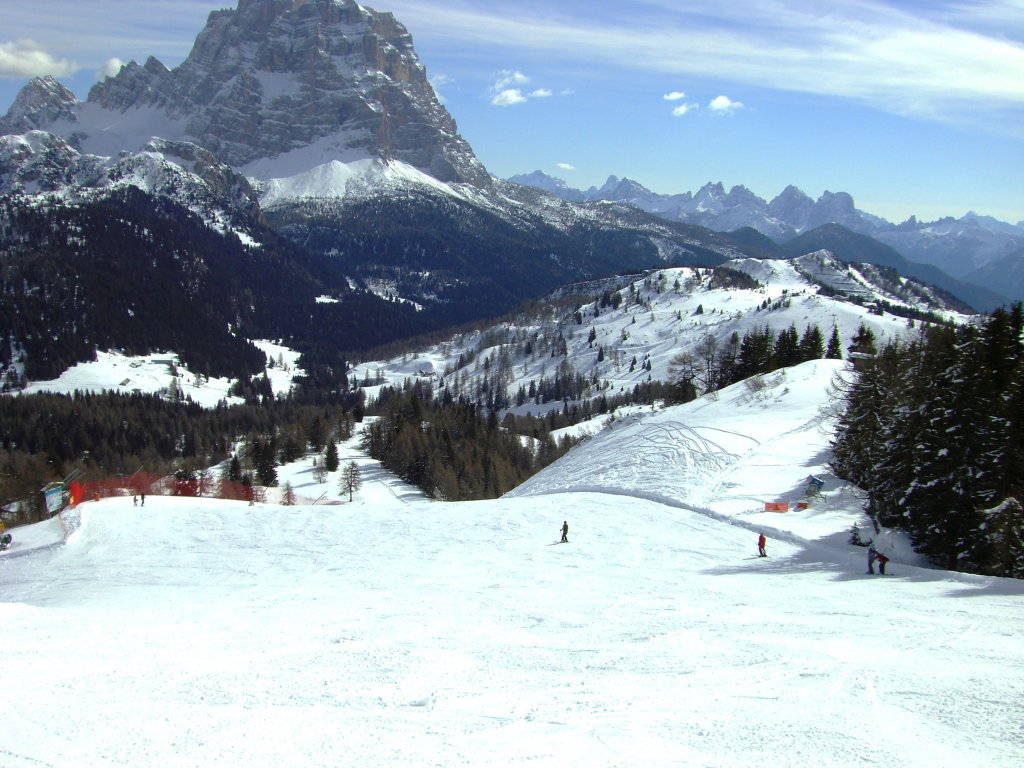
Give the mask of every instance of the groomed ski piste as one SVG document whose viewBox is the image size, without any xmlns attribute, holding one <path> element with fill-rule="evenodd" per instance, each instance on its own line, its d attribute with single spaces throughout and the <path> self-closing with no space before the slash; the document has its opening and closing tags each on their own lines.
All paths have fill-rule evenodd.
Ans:
<svg viewBox="0 0 1024 768">
<path fill-rule="evenodd" d="M 887 533 L 875 540 L 892 558 L 887 576 L 866 575 L 866 550 L 848 543 L 850 527 L 861 521 L 857 494 L 827 473 L 832 410 L 826 391 L 843 363 L 816 360 L 678 407 L 634 412 L 611 424 L 503 499 L 466 503 L 434 503 L 385 473 L 351 441 L 342 448 L 342 463 L 357 461 L 364 481 L 352 504 L 337 490 L 337 474 L 317 485 L 309 461 L 278 468 L 300 497 L 298 506 L 150 496 L 140 508 L 129 497 L 87 502 L 63 519 L 14 530 L 16 547 L 0 556 L 0 705 L 6 716 L 0 764 L 8 768 L 163 766 L 329 767 L 442 766 L 1020 766 L 1024 762 L 1024 582 L 938 571 L 916 560 L 900 537 Z M 803 480 L 811 473 L 826 480 L 823 495 L 785 513 L 766 513 L 765 501 L 803 501 Z M 768 558 L 756 557 L 759 531 L 766 533 Z M 568 544 L 558 544 L 563 519 L 570 524 Z"/>
</svg>

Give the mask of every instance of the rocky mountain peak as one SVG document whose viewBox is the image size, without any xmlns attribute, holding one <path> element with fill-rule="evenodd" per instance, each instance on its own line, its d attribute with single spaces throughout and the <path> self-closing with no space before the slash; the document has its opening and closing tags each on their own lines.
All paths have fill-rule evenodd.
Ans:
<svg viewBox="0 0 1024 768">
<path fill-rule="evenodd" d="M 489 187 L 492 180 L 458 132 L 454 120 L 437 98 L 413 47 L 411 35 L 390 13 L 379 13 L 350 0 L 240 0 L 236 9 L 211 12 L 187 59 L 172 71 L 152 57 L 143 66 L 134 61 L 92 88 L 87 101 L 111 112 L 154 111 L 154 120 L 138 120 L 138 135 L 119 137 L 120 149 L 138 150 L 148 142 L 155 126 L 165 139 L 190 141 L 208 149 L 221 161 L 238 168 L 316 146 L 304 161 L 280 164 L 293 174 L 333 160 L 373 158 L 402 161 L 440 180 Z M 53 121 L 49 112 L 44 112 L 33 128 Z M 114 139 L 109 137 L 101 145 L 107 154 Z M 23 94 L 23 99 L 35 104 L 32 94 Z M 18 114 L 34 114 L 23 106 Z M 107 123 L 92 130 L 103 132 Z"/>
<path fill-rule="evenodd" d="M 33 78 L 19 93 L 6 115 L 0 121 L 0 133 L 8 134 L 22 133 L 40 128 L 60 119 L 74 120 L 73 108 L 78 101 L 72 92 L 51 76 Z"/>
</svg>

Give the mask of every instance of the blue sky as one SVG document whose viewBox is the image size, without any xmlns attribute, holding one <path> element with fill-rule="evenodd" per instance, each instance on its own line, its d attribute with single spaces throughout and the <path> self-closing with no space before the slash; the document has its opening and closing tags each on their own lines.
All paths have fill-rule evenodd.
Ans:
<svg viewBox="0 0 1024 768">
<path fill-rule="evenodd" d="M 1024 0 L 835 0 L 618 0 L 485 2 L 481 0 L 379 0 L 370 7 L 391 12 L 410 30 L 422 63 L 462 133 L 491 172 L 503 177 L 540 169 L 577 187 L 601 186 L 609 175 L 631 178 L 660 193 L 693 191 L 710 180 L 743 185 L 769 199 L 793 183 L 815 198 L 825 190 L 850 192 L 860 208 L 898 222 L 911 214 L 929 220 L 972 210 L 1013 222 L 1024 221 Z M 53 73 L 83 98 L 99 74 L 122 62 L 154 55 L 173 68 L 186 57 L 210 10 L 233 5 L 231 0 L 47 0 L 35 3 L 0 0 L 0 111 L 4 111 L 30 75 Z"/>
</svg>

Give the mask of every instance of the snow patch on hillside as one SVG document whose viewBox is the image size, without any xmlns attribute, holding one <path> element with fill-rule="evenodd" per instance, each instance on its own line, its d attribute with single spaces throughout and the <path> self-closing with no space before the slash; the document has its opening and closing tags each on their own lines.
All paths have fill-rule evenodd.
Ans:
<svg viewBox="0 0 1024 768">
<path fill-rule="evenodd" d="M 182 364 L 177 354 L 172 352 L 156 353 L 140 356 L 128 356 L 116 351 L 97 351 L 96 360 L 75 364 L 55 380 L 30 382 L 24 390 L 13 390 L 10 394 L 104 392 L 155 394 L 170 398 L 179 397 L 189 399 L 203 407 L 212 408 L 223 402 L 230 404 L 241 404 L 242 399 L 229 394 L 233 382 L 225 378 L 212 378 L 196 374 Z M 293 387 L 294 379 L 305 374 L 298 366 L 298 353 L 273 341 L 259 340 L 252 342 L 267 355 L 267 373 L 275 394 L 285 394 Z"/>
</svg>

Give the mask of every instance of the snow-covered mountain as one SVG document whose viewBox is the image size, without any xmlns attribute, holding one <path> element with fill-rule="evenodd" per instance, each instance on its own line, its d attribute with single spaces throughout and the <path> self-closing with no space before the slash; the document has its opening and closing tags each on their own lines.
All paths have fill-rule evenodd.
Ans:
<svg viewBox="0 0 1024 768">
<path fill-rule="evenodd" d="M 241 0 L 236 9 L 213 12 L 184 63 L 172 70 L 151 57 L 143 66 L 133 62 L 95 87 L 83 103 L 52 77 L 32 80 L 0 122 L 0 245 L 14 256 L 12 278 L 29 290 L 19 294 L 12 348 L 49 360 L 36 371 L 51 376 L 57 360 L 68 365 L 90 358 L 95 340 L 135 354 L 165 350 L 139 348 L 150 329 L 141 327 L 131 285 L 111 297 L 119 279 L 147 258 L 154 229 L 182 228 L 180 209 L 195 215 L 187 227 L 203 226 L 238 240 L 229 247 L 189 248 L 184 241 L 207 238 L 178 231 L 171 249 L 188 251 L 188 275 L 174 275 L 182 261 L 169 252 L 163 293 L 218 294 L 212 305 L 259 312 L 276 330 L 217 318 L 218 334 L 247 328 L 251 340 L 271 333 L 305 350 L 326 344 L 336 356 L 420 332 L 499 313 L 567 282 L 663 264 L 717 263 L 745 252 L 729 237 L 660 220 L 623 205 L 575 204 L 490 177 L 435 96 L 405 28 L 390 14 L 376 12 L 351 0 Z M 49 261 L 66 285 L 97 280 L 87 299 L 107 306 L 103 313 L 75 302 L 36 301 L 46 291 L 31 258 Z M 51 326 L 89 328 L 74 349 L 46 349 L 53 336 L 34 332 L 40 313 Z M 117 252 L 114 243 L 94 243 L 104 229 L 82 224 L 111 214 L 136 236 Z M 167 316 L 165 334 L 189 344 L 217 333 L 172 327 Z M 240 269 L 247 249 L 275 266 Z M 272 306 L 285 273 L 293 291 L 279 290 L 282 303 Z M 73 257 L 98 252 L 109 254 L 111 262 Z M 71 218 L 80 231 L 68 238 L 63 220 Z M 210 285 L 209 280 L 230 271 L 229 284 Z M 36 240 L 61 242 L 62 248 L 37 248 Z M 231 264 L 217 264 L 225 250 L 232 252 Z M 313 304 L 320 295 L 334 298 L 335 304 Z M 267 301 L 250 301 L 246 292 L 264 296 Z M 280 257 L 281 236 L 291 240 Z M 180 347 L 182 359 L 197 357 Z"/>
<path fill-rule="evenodd" d="M 835 327 L 844 354 L 861 325 L 871 330 L 879 343 L 916 332 L 914 318 L 930 313 L 962 324 L 973 319 L 948 307 L 928 288 L 871 265 L 846 266 L 826 251 L 790 260 L 736 259 L 721 265 L 725 269 L 668 268 L 643 274 L 594 281 L 564 288 L 543 302 L 494 325 L 453 336 L 431 346 L 395 358 L 361 363 L 355 369 L 356 379 L 400 385 L 409 378 L 430 381 L 440 397 L 446 388 L 453 396 L 534 415 L 604 397 L 627 396 L 650 381 L 669 382 L 674 359 L 689 355 L 702 370 L 727 350 L 733 338 L 770 328 L 775 335 L 794 325 L 800 335 L 810 326 L 819 328 L 826 342 Z M 569 395 L 552 396 L 549 386 L 556 379 L 576 382 Z M 750 276 L 757 283 L 741 284 L 726 270 Z"/>
<path fill-rule="evenodd" d="M 1005 258 L 1018 259 L 1024 247 L 1024 226 L 970 213 L 958 219 L 947 218 L 932 222 L 920 222 L 914 217 L 898 225 L 856 208 L 853 198 L 847 193 L 826 191 L 816 201 L 791 184 L 769 202 L 742 186 L 735 186 L 727 191 L 721 183 L 708 183 L 694 193 L 660 194 L 651 191 L 634 181 L 613 176 L 600 188 L 592 187 L 585 191 L 570 188 L 562 181 L 539 171 L 528 174 L 511 177 L 510 181 L 543 189 L 566 200 L 585 201 L 605 200 L 629 203 L 654 214 L 724 232 L 750 227 L 781 243 L 826 224 L 839 224 L 856 233 L 869 236 L 894 248 L 909 260 L 938 267 L 953 277 L 979 285 L 1013 299 L 1024 298 L 1024 282 L 993 280 L 984 267 Z"/>
<path fill-rule="evenodd" d="M 75 103 L 53 78 L 32 81 L 0 124 L 0 134 L 41 127 L 70 140 L 84 152 L 103 156 L 142 149 L 153 137 L 198 143 L 224 162 L 239 168 L 253 165 L 250 175 L 266 179 L 292 176 L 331 161 L 398 161 L 441 181 L 489 185 L 490 179 L 430 86 L 406 29 L 389 13 L 379 13 L 349 0 L 241 0 L 236 9 L 212 12 L 187 59 L 172 71 L 152 57 L 142 65 L 131 61 L 116 74 L 95 85 L 85 103 Z"/>
<path fill-rule="evenodd" d="M 52 77 L 32 80 L 0 122 L 0 243 L 12 256 L 12 277 L 19 287 L 12 348 L 47 361 L 36 372 L 52 377 L 55 366 L 91 359 L 97 342 L 135 354 L 166 350 L 165 342 L 146 350 L 145 339 L 156 334 L 189 345 L 218 336 L 235 351 L 173 349 L 191 364 L 237 356 L 250 362 L 225 367 L 241 370 L 262 360 L 247 343 L 270 335 L 305 351 L 326 345 L 336 360 L 378 344 L 503 312 L 565 284 L 617 273 L 784 255 L 768 239 L 718 233 L 655 209 L 659 198 L 628 180 L 611 180 L 601 201 L 569 202 L 555 194 L 492 178 L 473 154 L 430 86 L 407 31 L 391 14 L 379 13 L 350 0 L 240 0 L 236 9 L 212 12 L 189 57 L 173 71 L 151 57 L 96 85 L 83 103 Z M 157 291 L 190 302 L 180 320 L 189 327 L 144 327 L 133 287 L 116 284 L 127 274 L 138 280 L 159 233 L 169 229 Z M 756 203 L 749 191 L 711 186 L 692 197 L 661 202 L 724 219 Z M 57 272 L 62 292 L 86 281 L 95 288 L 71 301 L 44 301 L 46 275 Z M 62 328 L 88 328 L 88 334 L 39 334 L 29 316 Z M 129 236 L 119 248 L 98 220 L 111 215 Z M 814 205 L 829 212 L 853 210 L 851 201 L 838 195 Z M 213 242 L 193 229 L 204 225 L 231 242 Z M 787 191 L 778 207 L 800 208 L 799 196 Z M 193 321 L 199 311 L 212 325 L 201 330 Z M 201 299 L 230 316 L 201 311 Z M 105 259 L 77 258 L 101 252 Z M 335 304 L 314 304 L 323 295 Z"/>
<path fill-rule="evenodd" d="M 410 378 L 430 382 L 440 396 L 444 389 L 482 404 L 505 402 L 512 412 L 539 414 L 565 406 L 565 400 L 538 395 L 546 380 L 579 376 L 587 382 L 570 402 L 627 395 L 651 381 L 670 381 L 673 359 L 685 354 L 701 361 L 728 348 L 731 338 L 770 329 L 775 335 L 793 325 L 801 334 L 810 326 L 820 329 L 826 342 L 835 327 L 844 353 L 861 325 L 871 330 L 879 343 L 916 332 L 914 318 L 938 317 L 958 323 L 973 322 L 929 287 L 871 265 L 845 265 L 825 250 L 789 260 L 737 258 L 719 268 L 667 268 L 645 273 L 595 280 L 568 286 L 516 313 L 514 317 L 477 330 L 458 333 L 442 341 L 390 359 L 360 362 L 349 373 L 356 381 L 401 385 Z M 81 363 L 54 380 L 29 382 L 29 392 L 118 391 L 157 392 L 167 388 L 172 380 L 166 364 L 150 367 L 150 359 L 164 360 L 173 355 L 167 353 L 141 358 L 102 354 L 96 362 Z M 179 362 L 178 381 L 192 399 L 210 406 L 223 397 L 229 382 L 194 384 L 201 379 Z M 294 370 L 296 353 L 260 340 L 254 342 L 268 357 L 286 354 Z M 292 379 L 270 368 L 274 392 L 287 392 Z M 741 285 L 725 270 L 748 275 L 757 284 Z"/>
</svg>

